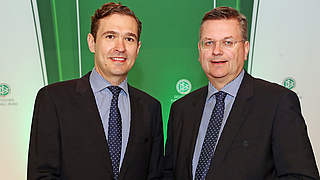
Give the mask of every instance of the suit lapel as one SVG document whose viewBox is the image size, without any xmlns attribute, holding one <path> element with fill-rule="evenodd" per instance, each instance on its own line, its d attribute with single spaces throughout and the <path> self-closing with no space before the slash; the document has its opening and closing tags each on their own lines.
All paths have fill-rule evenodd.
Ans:
<svg viewBox="0 0 320 180">
<path fill-rule="evenodd" d="M 241 84 L 235 100 L 229 115 L 225 126 L 223 130 L 219 141 L 215 151 L 214 158 L 210 167 L 208 174 L 209 175 L 214 172 L 219 168 L 232 144 L 235 137 L 243 123 L 244 123 L 247 116 L 248 111 L 251 106 L 250 103 L 250 99 L 253 95 L 253 80 L 251 76 L 249 74 L 245 73 L 243 80 Z"/>
<path fill-rule="evenodd" d="M 191 110 L 187 108 L 185 109 L 190 112 L 186 113 L 188 114 L 187 119 L 191 120 L 191 128 L 190 126 L 191 132 L 191 143 L 189 147 L 192 147 L 192 150 L 191 148 L 187 148 L 190 149 L 189 155 L 187 156 L 186 163 L 188 171 L 189 178 L 192 179 L 192 164 L 193 156 L 198 135 L 200 125 L 204 108 L 208 91 L 208 86 L 204 86 L 206 87 L 201 88 L 196 96 L 193 98 L 191 106 L 192 106 Z"/>
<path fill-rule="evenodd" d="M 94 95 L 91 88 L 89 80 L 90 72 L 84 76 L 80 79 L 79 80 L 76 87 L 76 91 L 79 96 L 78 95 L 79 102 L 85 105 L 86 107 L 81 110 L 85 111 L 87 111 L 82 113 L 87 115 L 86 116 L 85 120 L 91 120 L 90 124 L 94 123 L 93 124 L 94 129 L 95 128 L 91 133 L 90 135 L 93 139 L 97 141 L 97 143 L 95 147 L 97 151 L 97 155 L 99 156 L 106 157 L 104 162 L 102 160 L 104 166 L 106 166 L 102 169 L 106 169 L 109 174 L 113 175 L 112 169 L 112 165 L 109 153 L 108 146 L 106 141 L 106 137 L 104 131 L 102 123 L 96 103 Z"/>
<path fill-rule="evenodd" d="M 128 88 L 130 99 L 130 109 L 131 113 L 130 128 L 128 143 L 126 149 L 126 150 L 123 161 L 120 171 L 120 175 L 119 179 L 123 179 L 124 178 L 128 168 L 130 164 L 129 163 L 131 162 L 129 158 L 132 156 L 134 156 L 134 154 L 131 154 L 131 152 L 134 147 L 134 142 L 136 134 L 138 128 L 142 128 L 143 130 L 143 127 L 140 127 L 144 124 L 139 123 L 143 117 L 138 116 L 143 113 L 138 113 L 142 110 L 139 110 L 139 107 L 141 107 L 140 103 L 140 98 L 136 97 L 136 93 L 135 93 L 133 88 L 129 85 L 128 84 Z"/>
</svg>

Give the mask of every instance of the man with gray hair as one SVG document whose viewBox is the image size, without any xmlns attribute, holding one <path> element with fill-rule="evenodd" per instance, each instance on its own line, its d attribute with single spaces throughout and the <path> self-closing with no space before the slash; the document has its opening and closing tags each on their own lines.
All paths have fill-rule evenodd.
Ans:
<svg viewBox="0 0 320 180">
<path fill-rule="evenodd" d="M 227 7 L 218 7 L 205 14 L 202 20 L 200 30 L 200 39 L 198 44 L 199 54 L 199 61 L 209 81 L 208 85 L 197 90 L 181 98 L 172 105 L 169 118 L 165 159 L 164 174 L 168 179 L 187 180 L 274 180 L 288 180 L 299 179 L 310 180 L 319 179 L 319 176 L 312 149 L 307 133 L 306 125 L 301 113 L 299 99 L 295 93 L 279 85 L 252 77 L 243 69 L 249 50 L 249 42 L 247 36 L 247 19 L 235 9 Z"/>
</svg>

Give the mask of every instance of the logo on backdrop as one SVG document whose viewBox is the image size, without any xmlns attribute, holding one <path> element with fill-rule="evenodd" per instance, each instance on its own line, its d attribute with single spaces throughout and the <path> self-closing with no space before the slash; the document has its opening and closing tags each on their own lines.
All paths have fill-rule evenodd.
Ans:
<svg viewBox="0 0 320 180">
<path fill-rule="evenodd" d="M 4 97 L 8 95 L 10 93 L 10 89 L 9 85 L 5 83 L 1 83 L 0 86 L 0 97 Z"/>
<path fill-rule="evenodd" d="M 295 87 L 296 87 L 296 82 L 293 78 L 289 77 L 287 77 L 283 82 L 283 86 L 291 90 L 292 89 Z"/>
<path fill-rule="evenodd" d="M 176 84 L 176 89 L 179 94 L 180 95 L 175 95 L 170 99 L 171 103 L 172 103 L 179 99 L 190 92 L 192 88 L 191 82 L 189 80 L 185 79 L 180 79 Z"/>
<path fill-rule="evenodd" d="M 11 92 L 12 90 L 10 86 L 6 83 L 0 83 L 0 106 L 17 106 L 18 104 L 12 96 L 11 98 Z"/>
<path fill-rule="evenodd" d="M 178 81 L 176 85 L 176 88 L 177 92 L 183 95 L 188 94 L 191 90 L 192 86 L 190 81 L 186 79 L 182 79 Z"/>
</svg>

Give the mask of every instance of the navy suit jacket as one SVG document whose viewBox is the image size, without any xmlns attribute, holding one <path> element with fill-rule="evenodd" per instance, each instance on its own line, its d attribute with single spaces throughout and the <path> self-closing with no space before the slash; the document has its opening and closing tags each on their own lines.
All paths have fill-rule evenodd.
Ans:
<svg viewBox="0 0 320 180">
<path fill-rule="evenodd" d="M 89 81 L 89 73 L 82 78 L 53 84 L 42 88 L 38 93 L 35 104 L 31 132 L 29 151 L 28 168 L 28 180 L 50 180 L 54 179 L 61 180 L 111 180 L 113 176 L 111 161 L 104 131 L 95 100 Z M 131 121 L 129 138 L 123 162 L 120 171 L 120 180 L 145 179 L 158 179 L 160 176 L 160 161 L 163 154 L 163 136 L 161 110 L 160 103 L 155 99 L 143 92 L 130 86 L 128 88 L 129 92 L 131 109 Z"/>
<path fill-rule="evenodd" d="M 305 122 L 302 116 L 298 97 L 295 93 L 279 85 L 254 78 L 245 72 L 244 77 L 217 146 L 210 168 L 206 177 L 207 180 L 275 180 L 279 179 L 283 180 L 296 179 L 319 179 L 319 176 L 310 142 L 307 133 Z M 166 147 L 166 162 L 164 168 L 165 179 L 192 180 L 192 163 L 193 155 L 201 119 L 206 100 L 208 87 L 206 86 L 195 91 L 178 100 L 172 105 L 168 125 L 168 137 Z"/>
</svg>

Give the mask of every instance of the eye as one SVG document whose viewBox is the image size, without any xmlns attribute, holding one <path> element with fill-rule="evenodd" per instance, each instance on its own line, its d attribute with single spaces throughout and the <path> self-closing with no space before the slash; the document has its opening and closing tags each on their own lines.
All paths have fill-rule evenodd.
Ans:
<svg viewBox="0 0 320 180">
<path fill-rule="evenodd" d="M 114 39 L 116 37 L 114 35 L 110 34 L 109 34 L 105 36 L 105 38 L 110 39 Z"/>
<path fill-rule="evenodd" d="M 204 46 L 210 46 L 214 45 L 214 41 L 210 40 L 206 40 L 208 41 L 204 41 Z"/>
<path fill-rule="evenodd" d="M 234 42 L 230 40 L 224 40 L 223 43 L 224 46 L 229 47 L 233 47 Z"/>
<path fill-rule="evenodd" d="M 135 42 L 135 38 L 130 37 L 126 37 L 125 40 L 129 42 Z"/>
</svg>

